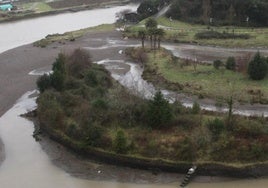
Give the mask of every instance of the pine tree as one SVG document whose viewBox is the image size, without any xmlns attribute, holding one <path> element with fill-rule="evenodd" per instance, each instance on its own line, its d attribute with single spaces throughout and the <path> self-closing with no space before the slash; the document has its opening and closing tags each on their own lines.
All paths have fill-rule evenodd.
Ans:
<svg viewBox="0 0 268 188">
<path fill-rule="evenodd" d="M 164 97 L 160 91 L 158 91 L 155 95 L 153 99 L 153 100 L 150 101 L 148 111 L 147 110 L 148 124 L 152 127 L 159 128 L 163 126 L 168 123 L 172 118 L 172 111 L 169 103 Z"/>
<path fill-rule="evenodd" d="M 267 64 L 265 58 L 261 56 L 259 52 L 257 52 L 252 61 L 250 61 L 248 68 L 248 73 L 251 79 L 256 80 L 260 80 L 264 79 L 267 73 Z"/>
</svg>

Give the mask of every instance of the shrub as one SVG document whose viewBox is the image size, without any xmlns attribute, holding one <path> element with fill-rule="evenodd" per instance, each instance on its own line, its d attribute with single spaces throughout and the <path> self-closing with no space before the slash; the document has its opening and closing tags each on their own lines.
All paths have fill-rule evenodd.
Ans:
<svg viewBox="0 0 268 188">
<path fill-rule="evenodd" d="M 98 82 L 96 74 L 94 71 L 88 71 L 85 77 L 85 81 L 88 86 L 94 87 L 98 85 Z"/>
<path fill-rule="evenodd" d="M 111 87 L 112 85 L 112 79 L 109 72 L 103 67 L 99 65 L 92 65 L 91 69 L 89 71 L 85 72 L 85 76 L 84 79 L 86 84 L 91 87 L 95 87 L 99 86 L 106 87 Z"/>
<path fill-rule="evenodd" d="M 98 98 L 92 101 L 92 105 L 95 109 L 104 110 L 108 109 L 108 105 L 106 101 L 102 99 Z"/>
<path fill-rule="evenodd" d="M 65 89 L 67 90 L 71 90 L 72 88 L 72 90 L 81 88 L 84 84 L 81 80 L 76 79 L 72 77 L 67 77 L 66 81 L 65 82 Z"/>
<path fill-rule="evenodd" d="M 76 49 L 69 57 L 67 63 L 66 61 L 67 68 L 69 75 L 70 75 L 77 78 L 83 78 L 84 76 L 83 74 L 86 69 L 90 68 L 91 64 L 91 57 L 88 51 L 81 49 Z"/>
<path fill-rule="evenodd" d="M 222 63 L 223 64 L 221 60 L 215 60 L 213 63 L 213 65 L 215 69 L 219 69 L 220 67 L 221 65 L 222 67 Z"/>
<path fill-rule="evenodd" d="M 66 73 L 65 62 L 66 64 L 66 56 L 64 54 L 60 53 L 59 55 L 58 53 L 58 56 L 52 66 L 52 70 L 54 71 L 58 71 L 63 74 L 65 75 Z"/>
<path fill-rule="evenodd" d="M 104 130 L 103 128 L 99 126 L 93 125 L 94 126 L 89 126 L 89 127 L 86 133 L 86 144 L 91 145 L 89 146 L 93 146 L 95 147 L 100 146 L 101 142 L 101 140 Z"/>
<path fill-rule="evenodd" d="M 81 139 L 81 129 L 80 129 L 78 124 L 76 123 L 78 122 L 73 121 L 69 122 L 66 126 L 66 130 L 65 131 L 68 136 L 74 139 L 78 139 L 77 140 Z"/>
<path fill-rule="evenodd" d="M 60 53 L 53 64 L 52 68 L 53 72 L 50 76 L 50 78 L 51 86 L 57 90 L 58 91 L 62 91 L 64 87 L 65 77 L 66 79 L 66 70 L 65 66 L 66 58 L 64 54 Z"/>
<path fill-rule="evenodd" d="M 225 65 L 226 69 L 231 70 L 235 70 L 236 66 L 235 58 L 233 57 L 228 57 L 228 58 Z"/>
<path fill-rule="evenodd" d="M 116 137 L 114 141 L 114 149 L 116 153 L 123 154 L 127 153 L 127 139 L 124 132 L 121 130 L 119 130 L 116 135 Z"/>
<path fill-rule="evenodd" d="M 203 31 L 205 32 L 200 32 L 195 35 L 195 38 L 200 39 L 249 39 L 250 37 L 250 35 L 246 34 L 242 34 L 226 33 L 227 32 L 222 33 L 215 31 Z"/>
<path fill-rule="evenodd" d="M 172 118 L 172 110 L 169 103 L 164 97 L 160 91 L 157 91 L 153 99 L 149 103 L 147 114 L 148 120 L 148 124 L 152 127 L 154 127 L 159 128 L 165 124 L 169 123 Z"/>
<path fill-rule="evenodd" d="M 265 58 L 261 56 L 259 52 L 257 52 L 252 61 L 251 60 L 248 66 L 248 73 L 251 79 L 256 80 L 260 80 L 264 79 L 267 73 L 268 66 L 267 65 Z"/>
<path fill-rule="evenodd" d="M 56 92 L 54 92 L 49 90 L 45 92 L 37 99 L 38 107 L 37 111 L 39 120 L 41 124 L 45 126 L 54 128 L 55 129 L 62 128 L 64 124 L 64 112 L 60 104 L 57 100 L 59 96 L 60 95 Z"/>
<path fill-rule="evenodd" d="M 217 118 L 215 118 L 215 119 L 211 121 L 211 120 L 207 122 L 207 125 L 209 129 L 213 135 L 212 134 L 212 138 L 217 139 L 220 134 L 222 133 L 225 128 L 224 123 L 221 119 Z"/>
<path fill-rule="evenodd" d="M 38 78 L 37 83 L 38 90 L 42 93 L 47 89 L 51 87 L 51 80 L 49 75 L 46 74 L 42 75 L 42 76 Z"/>
<path fill-rule="evenodd" d="M 61 71 L 57 70 L 55 70 L 51 76 L 50 74 L 51 83 L 52 87 L 56 89 L 58 91 L 62 91 L 64 88 L 65 77 L 63 73 Z"/>
<path fill-rule="evenodd" d="M 255 159 L 260 160 L 265 160 L 263 159 L 267 158 L 267 154 L 266 156 L 267 151 L 263 145 L 262 143 L 258 143 L 256 140 L 255 142 L 251 143 L 250 151 L 250 155 L 252 159 L 257 160 Z"/>
<path fill-rule="evenodd" d="M 195 158 L 195 154 L 192 141 L 191 140 L 189 137 L 185 137 L 183 141 L 180 144 L 179 142 L 179 146 L 177 150 L 177 154 L 176 154 L 179 160 L 188 161 L 193 161 Z"/>
<path fill-rule="evenodd" d="M 267 126 L 263 125 L 262 123 L 255 120 L 245 120 L 241 118 L 240 117 L 233 128 L 233 132 L 238 135 L 246 137 L 257 137 L 267 132 L 268 132 L 268 130 Z"/>
<path fill-rule="evenodd" d="M 195 101 L 193 104 L 192 109 L 192 113 L 194 114 L 198 114 L 201 110 L 199 103 Z"/>
<path fill-rule="evenodd" d="M 173 121 L 176 126 L 181 127 L 186 130 L 190 130 L 200 125 L 200 116 L 184 114 L 183 115 L 179 115 L 175 117 Z"/>
</svg>

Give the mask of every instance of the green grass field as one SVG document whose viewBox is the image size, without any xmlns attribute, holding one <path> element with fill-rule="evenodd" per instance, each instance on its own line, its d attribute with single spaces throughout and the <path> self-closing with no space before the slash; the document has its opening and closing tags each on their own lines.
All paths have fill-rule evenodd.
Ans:
<svg viewBox="0 0 268 188">
<path fill-rule="evenodd" d="M 178 42 L 197 43 L 203 45 L 223 46 L 228 47 L 268 47 L 268 28 L 251 28 L 231 26 L 222 26 L 220 27 L 203 25 L 191 24 L 179 21 L 174 20 L 170 21 L 169 19 L 164 17 L 157 18 L 158 25 L 163 27 L 166 33 L 165 40 Z M 250 34 L 250 39 L 212 39 L 206 40 L 196 39 L 195 36 L 196 33 L 204 31 L 208 31 L 209 30 L 217 31 L 221 33 L 224 32 L 238 34 Z M 137 36 L 137 32 L 141 26 L 145 24 L 145 19 L 137 25 L 132 26 L 127 30 L 131 31 L 125 35 L 132 36 Z"/>
<path fill-rule="evenodd" d="M 152 69 L 157 70 L 157 75 L 161 75 L 167 80 L 173 83 L 178 83 L 183 86 L 183 92 L 192 94 L 196 95 L 200 97 L 206 97 L 213 98 L 217 100 L 225 99 L 233 95 L 239 102 L 254 103 L 259 102 L 268 104 L 268 77 L 260 81 L 254 81 L 249 79 L 248 76 L 242 73 L 232 71 L 222 68 L 219 70 L 215 69 L 212 65 L 202 65 L 198 64 L 195 69 L 194 64 L 183 65 L 186 63 L 182 60 L 178 60 L 175 64 L 175 62 L 171 61 L 171 55 L 167 55 L 165 50 L 154 53 L 149 53 L 149 62 L 146 64 Z M 150 78 L 154 79 L 153 76 Z"/>
<path fill-rule="evenodd" d="M 23 9 L 28 10 L 32 10 L 38 12 L 44 12 L 53 10 L 47 3 L 43 2 L 35 2 L 33 3 L 27 3 L 23 4 Z"/>
<path fill-rule="evenodd" d="M 46 36 L 45 38 L 34 42 L 34 46 L 40 47 L 44 47 L 43 48 L 50 44 L 54 42 L 59 42 L 63 43 L 67 41 L 73 41 L 78 38 L 89 32 L 98 32 L 107 31 L 111 31 L 115 29 L 115 26 L 112 24 L 104 24 L 94 27 L 87 28 L 74 31 L 68 32 L 61 34 L 55 34 Z"/>
</svg>

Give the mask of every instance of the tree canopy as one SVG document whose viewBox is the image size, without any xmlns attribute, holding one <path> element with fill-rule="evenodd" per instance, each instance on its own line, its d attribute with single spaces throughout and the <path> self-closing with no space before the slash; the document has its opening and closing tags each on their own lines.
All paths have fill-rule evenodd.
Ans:
<svg viewBox="0 0 268 188">
<path fill-rule="evenodd" d="M 260 80 L 264 79 L 267 73 L 268 65 L 265 58 L 261 56 L 259 52 L 257 52 L 252 61 L 251 60 L 248 66 L 248 73 L 251 79 L 256 80 Z"/>
<path fill-rule="evenodd" d="M 231 24 L 241 25 L 248 26 L 246 25 L 255 26 L 268 26 L 268 0 L 174 0 L 169 11 L 167 12 L 167 16 L 176 19 L 187 21 L 207 24 L 213 22 L 216 24 L 222 24 L 226 25 Z"/>
</svg>

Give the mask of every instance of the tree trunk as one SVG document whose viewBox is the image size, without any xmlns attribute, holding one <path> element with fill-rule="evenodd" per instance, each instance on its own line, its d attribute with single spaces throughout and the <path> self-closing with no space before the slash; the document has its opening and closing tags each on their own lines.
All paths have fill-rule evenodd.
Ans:
<svg viewBox="0 0 268 188">
<path fill-rule="evenodd" d="M 154 35 L 154 51 L 156 48 L 156 35 Z"/>
<path fill-rule="evenodd" d="M 151 49 L 153 49 L 153 36 L 151 34 L 150 37 Z"/>
</svg>

